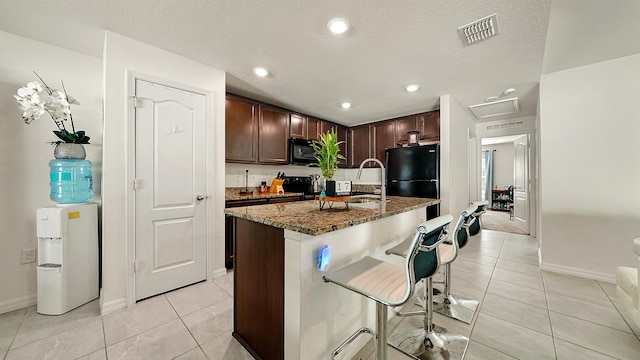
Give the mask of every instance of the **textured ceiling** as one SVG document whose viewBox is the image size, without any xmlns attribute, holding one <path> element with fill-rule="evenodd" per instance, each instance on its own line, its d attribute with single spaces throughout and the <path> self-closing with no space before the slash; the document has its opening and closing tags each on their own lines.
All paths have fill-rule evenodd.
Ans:
<svg viewBox="0 0 640 360">
<path fill-rule="evenodd" d="M 584 54 L 573 60 L 565 42 L 572 37 L 585 37 L 578 31 L 592 29 L 584 22 L 600 14 L 592 11 L 575 11 L 576 3 L 598 3 L 597 9 L 611 8 L 609 0 L 554 0 L 552 13 L 552 0 L 458 0 L 442 1 L 322 0 L 274 0 L 266 1 L 244 0 L 108 0 L 80 1 L 25 0 L 19 1 L 0 0 L 0 29 L 98 57 L 102 54 L 105 29 L 170 51 L 226 71 L 228 90 L 345 125 L 354 125 L 438 108 L 439 96 L 451 93 L 463 107 L 483 102 L 487 97 L 499 95 L 507 88 L 516 88 L 521 101 L 521 116 L 534 115 L 537 109 L 538 83 L 543 72 L 557 71 L 591 59 Z M 463 44 L 457 32 L 458 27 L 493 13 L 497 13 L 500 35 L 469 46 Z M 351 31 L 341 36 L 329 34 L 326 24 L 333 17 L 346 17 L 351 23 Z M 251 71 L 256 66 L 264 66 L 272 72 L 266 79 L 256 78 Z M 422 85 L 417 93 L 407 93 L 402 89 L 411 82 Z M 637 16 L 639 0 L 616 0 L 633 5 Z M 339 105 L 344 101 L 353 102 L 353 108 L 344 111 Z M 547 27 L 557 31 L 547 39 Z M 554 16 L 554 26 L 548 27 L 551 12 Z M 554 49 L 545 55 L 545 46 Z"/>
<path fill-rule="evenodd" d="M 554 0 L 550 19 L 549 30 L 544 59 L 543 74 L 545 74 L 585 65 L 640 53 L 640 0 L 582 0 L 578 2 L 573 0 Z"/>
</svg>

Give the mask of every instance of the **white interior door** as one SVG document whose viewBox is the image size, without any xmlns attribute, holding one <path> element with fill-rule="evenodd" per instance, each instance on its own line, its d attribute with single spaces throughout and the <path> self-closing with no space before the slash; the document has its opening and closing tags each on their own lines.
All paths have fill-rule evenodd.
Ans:
<svg viewBox="0 0 640 360">
<path fill-rule="evenodd" d="M 206 103 L 204 95 L 142 80 L 136 78 L 135 89 L 137 103 L 135 111 L 136 131 L 136 164 L 135 197 L 136 201 L 135 284 L 136 300 L 151 296 L 206 279 L 206 202 L 202 201 L 205 197 L 205 123 Z"/>
<path fill-rule="evenodd" d="M 529 232 L 529 176 L 528 172 L 529 150 L 529 146 L 528 135 L 524 135 L 514 140 L 514 192 L 513 197 L 514 205 L 514 221 L 517 228 L 528 234 Z"/>
</svg>

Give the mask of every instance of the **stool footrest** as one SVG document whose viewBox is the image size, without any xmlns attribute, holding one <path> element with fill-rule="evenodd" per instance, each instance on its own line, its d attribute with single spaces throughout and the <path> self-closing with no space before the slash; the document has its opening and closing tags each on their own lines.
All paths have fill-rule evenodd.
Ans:
<svg viewBox="0 0 640 360">
<path fill-rule="evenodd" d="M 375 332 L 371 329 L 366 327 L 363 327 L 359 329 L 348 338 L 342 343 L 332 352 L 331 359 L 334 360 L 337 355 L 339 354 L 349 345 L 357 338 L 364 333 L 367 333 L 373 336 L 374 340 L 374 342 L 377 341 Z"/>
<path fill-rule="evenodd" d="M 421 315 L 423 316 L 427 313 L 423 310 L 413 311 L 407 312 L 403 312 L 395 311 L 394 309 L 394 315 L 398 316 L 398 317 L 417 316 Z"/>
</svg>

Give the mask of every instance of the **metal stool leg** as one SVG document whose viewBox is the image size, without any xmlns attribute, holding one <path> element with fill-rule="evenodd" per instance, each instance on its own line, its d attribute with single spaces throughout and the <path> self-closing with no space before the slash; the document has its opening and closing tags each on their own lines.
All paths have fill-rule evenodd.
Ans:
<svg viewBox="0 0 640 360">
<path fill-rule="evenodd" d="M 405 319 L 388 339 L 388 343 L 399 350 L 419 360 L 445 360 L 459 360 L 463 358 L 467 348 L 469 341 L 467 337 L 460 335 L 448 333 L 446 329 L 438 326 L 433 323 L 433 280 L 430 278 L 424 280 L 428 283 L 424 288 L 424 296 L 428 299 L 426 312 L 421 321 L 414 317 L 409 317 Z"/>
<path fill-rule="evenodd" d="M 383 304 L 376 302 L 376 350 L 377 360 L 387 360 L 388 352 L 386 338 L 387 340 L 387 306 Z"/>
<path fill-rule="evenodd" d="M 425 299 L 423 291 L 416 291 L 415 296 L 414 294 L 415 301 L 414 303 L 424 309 L 425 307 Z M 433 289 L 434 303 L 438 303 L 442 301 L 439 299 L 443 296 L 443 292 L 434 286 Z M 420 286 L 425 287 L 425 280 L 424 279 L 416 284 L 416 287 Z M 444 284 L 444 281 L 434 281 L 434 284 Z M 402 316 L 407 316 L 397 313 L 399 312 L 395 312 L 395 315 Z"/>
<path fill-rule="evenodd" d="M 444 264 L 444 295 L 441 301 L 437 301 L 434 310 L 435 312 L 461 321 L 470 324 L 478 307 L 479 302 L 480 301 L 460 298 L 454 298 L 451 294 L 450 283 L 451 285 L 451 263 Z"/>
<path fill-rule="evenodd" d="M 424 322 L 424 329 L 426 330 L 425 347 L 438 348 L 444 348 L 444 340 L 437 335 L 434 331 L 433 316 L 433 301 L 427 301 L 427 311 Z M 430 277 L 427 281 L 428 286 L 425 287 L 428 291 L 432 293 L 433 285 L 433 281 Z"/>
</svg>

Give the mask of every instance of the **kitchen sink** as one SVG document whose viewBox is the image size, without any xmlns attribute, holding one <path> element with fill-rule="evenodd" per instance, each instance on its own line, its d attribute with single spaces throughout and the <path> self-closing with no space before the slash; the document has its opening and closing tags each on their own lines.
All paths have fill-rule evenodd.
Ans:
<svg viewBox="0 0 640 360">
<path fill-rule="evenodd" d="M 352 196 L 348 202 L 350 204 L 367 203 L 371 203 L 371 202 L 375 203 L 379 203 L 381 197 L 378 195 L 359 195 L 357 196 Z"/>
<path fill-rule="evenodd" d="M 365 208 L 372 209 L 379 209 L 381 206 L 381 197 L 378 195 L 372 195 L 370 194 L 368 195 L 352 196 L 348 202 L 348 206 L 353 207 Z M 387 204 L 390 200 L 386 200 Z"/>
</svg>

